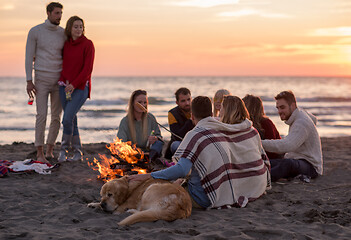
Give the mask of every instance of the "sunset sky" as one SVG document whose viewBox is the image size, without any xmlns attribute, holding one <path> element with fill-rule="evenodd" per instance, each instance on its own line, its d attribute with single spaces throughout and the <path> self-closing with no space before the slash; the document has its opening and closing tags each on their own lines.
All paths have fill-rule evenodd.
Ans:
<svg viewBox="0 0 351 240">
<path fill-rule="evenodd" d="M 99 0 L 65 0 L 60 1 L 64 6 L 61 26 L 64 27 L 68 18 L 73 15 L 78 15 L 86 21 L 86 36 L 94 42 L 96 54 L 93 76 L 160 76 L 183 75 L 187 76 L 202 75 L 309 75 L 321 76 L 326 75 L 351 76 L 351 0 L 345 0 Z M 0 0 L 0 76 L 24 76 L 24 59 L 26 38 L 30 28 L 44 21 L 47 17 L 45 7 L 51 1 L 33 0 Z"/>
</svg>

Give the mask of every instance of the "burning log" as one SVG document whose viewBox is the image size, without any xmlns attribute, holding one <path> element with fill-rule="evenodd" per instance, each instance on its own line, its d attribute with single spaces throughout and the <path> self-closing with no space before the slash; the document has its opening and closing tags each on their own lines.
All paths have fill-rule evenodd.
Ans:
<svg viewBox="0 0 351 240">
<path fill-rule="evenodd" d="M 137 167 L 144 169 L 148 169 L 148 170 L 150 169 L 150 165 L 149 164 L 141 163 L 134 164 L 126 163 L 114 163 L 110 165 L 110 168 L 113 169 L 119 168 L 120 169 L 129 169 L 127 168 L 131 169 Z"/>
<path fill-rule="evenodd" d="M 123 142 L 120 139 L 116 138 L 113 143 L 110 143 L 107 147 L 111 153 L 111 157 L 107 157 L 104 155 L 99 154 L 100 160 L 94 158 L 93 163 L 87 163 L 94 170 L 99 172 L 98 178 L 99 178 L 106 182 L 115 178 L 119 178 L 126 175 L 130 175 L 142 173 L 146 173 L 151 171 L 150 162 L 148 157 L 144 157 L 144 152 L 136 147 L 129 142 Z"/>
</svg>

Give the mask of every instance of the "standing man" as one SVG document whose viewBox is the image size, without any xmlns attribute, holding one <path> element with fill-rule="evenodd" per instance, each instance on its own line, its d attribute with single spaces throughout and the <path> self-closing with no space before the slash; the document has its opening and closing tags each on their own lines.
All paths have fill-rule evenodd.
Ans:
<svg viewBox="0 0 351 240">
<path fill-rule="evenodd" d="M 178 89 L 175 93 L 176 101 L 177 106 L 168 112 L 168 121 L 170 129 L 173 134 L 171 136 L 171 140 L 167 149 L 166 158 L 170 158 L 175 152 L 180 144 L 186 133 L 194 128 L 194 125 L 191 119 L 191 103 L 192 99 L 190 90 L 184 87 Z"/>
<path fill-rule="evenodd" d="M 36 97 L 36 106 L 35 141 L 35 146 L 37 150 L 37 161 L 46 163 L 49 161 L 45 158 L 53 158 L 53 152 L 54 146 L 60 127 L 60 117 L 62 109 L 59 96 L 59 90 L 58 81 L 62 68 L 62 51 L 65 40 L 64 29 L 59 26 L 62 15 L 63 6 L 57 2 L 52 2 L 47 5 L 47 18 L 45 22 L 34 27 L 29 31 L 27 41 L 26 48 L 25 65 L 27 85 L 26 89 L 29 97 Z M 43 148 L 44 144 L 49 94 L 51 102 L 51 119 L 47 141 L 46 157 L 44 154 Z M 33 66 L 34 61 L 34 84 L 32 79 Z"/>
<path fill-rule="evenodd" d="M 323 162 L 321 145 L 321 141 L 315 125 L 317 121 L 316 117 L 297 107 L 295 96 L 291 91 L 283 91 L 276 96 L 276 107 L 282 121 L 289 125 L 289 133 L 284 139 L 272 140 L 262 140 L 262 145 L 267 152 L 285 153 L 284 159 L 271 159 L 271 173 L 272 181 L 276 181 L 282 178 L 290 178 L 295 177 L 301 174 L 311 178 L 315 178 L 323 173 Z"/>
</svg>

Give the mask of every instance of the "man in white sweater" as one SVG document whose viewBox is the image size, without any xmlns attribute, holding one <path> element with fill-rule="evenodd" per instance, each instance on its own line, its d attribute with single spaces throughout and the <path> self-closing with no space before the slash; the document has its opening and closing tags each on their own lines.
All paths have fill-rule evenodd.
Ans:
<svg viewBox="0 0 351 240">
<path fill-rule="evenodd" d="M 291 91 L 283 91 L 276 96 L 276 106 L 281 119 L 283 121 L 289 126 L 289 133 L 285 138 L 276 140 L 262 140 L 262 145 L 266 151 L 285 154 L 284 159 L 270 159 L 271 165 L 271 175 L 272 181 L 276 181 L 282 178 L 292 178 L 301 174 L 310 178 L 314 178 L 323 174 L 323 162 L 321 144 L 320 138 L 315 125 L 317 121 L 316 117 L 297 107 L 295 96 Z"/>
<path fill-rule="evenodd" d="M 53 152 L 54 146 L 60 127 L 60 117 L 62 109 L 59 97 L 59 92 L 58 81 L 62 68 L 62 51 L 65 40 L 64 29 L 59 26 L 62 15 L 63 6 L 57 2 L 51 2 L 47 7 L 47 21 L 34 27 L 29 31 L 27 41 L 26 48 L 25 65 L 27 85 L 26 89 L 29 97 L 34 98 L 35 94 L 36 109 L 35 138 L 35 146 L 37 150 L 37 161 L 48 163 L 47 158 L 53 158 Z M 47 141 L 47 146 L 46 157 L 44 154 L 43 148 L 44 144 L 46 123 L 48 108 L 48 98 L 50 94 L 51 104 L 51 119 Z M 34 84 L 32 79 L 33 66 L 35 71 Z"/>
</svg>

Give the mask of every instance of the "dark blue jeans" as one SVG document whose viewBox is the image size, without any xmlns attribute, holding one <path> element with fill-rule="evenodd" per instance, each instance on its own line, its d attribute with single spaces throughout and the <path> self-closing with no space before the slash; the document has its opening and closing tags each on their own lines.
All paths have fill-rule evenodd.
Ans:
<svg viewBox="0 0 351 240">
<path fill-rule="evenodd" d="M 162 141 L 158 140 L 150 147 L 150 150 L 155 150 L 161 157 L 162 153 L 162 149 L 164 144 Z"/>
<path fill-rule="evenodd" d="M 281 178 L 292 178 L 297 176 L 301 174 L 308 176 L 312 178 L 317 178 L 318 174 L 312 165 L 312 164 L 303 159 L 270 159 L 271 167 L 271 180 L 274 182 L 280 179 Z"/>
<path fill-rule="evenodd" d="M 63 133 L 69 135 L 75 135 L 73 136 L 79 135 L 78 125 L 77 120 L 77 114 L 80 109 L 85 102 L 88 96 L 89 92 L 89 88 L 87 85 L 84 90 L 79 89 L 75 89 L 72 94 L 71 96 L 71 100 L 67 102 L 66 97 L 65 88 L 64 86 L 60 86 L 59 93 L 62 106 L 64 112 L 63 117 L 62 123 L 63 125 Z"/>
</svg>

